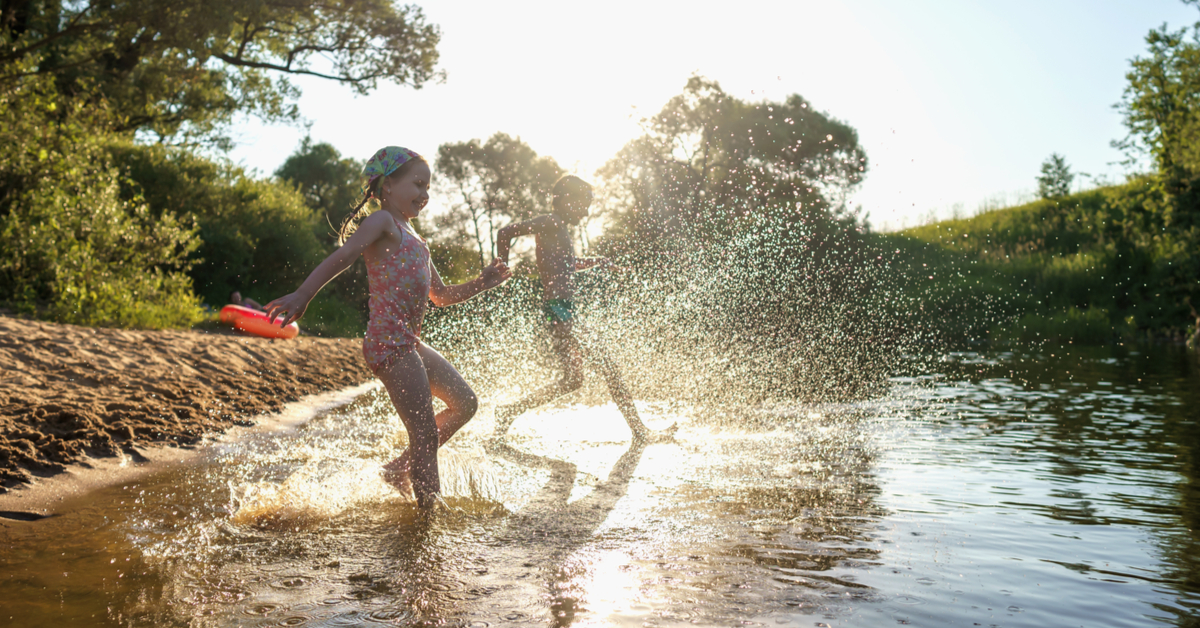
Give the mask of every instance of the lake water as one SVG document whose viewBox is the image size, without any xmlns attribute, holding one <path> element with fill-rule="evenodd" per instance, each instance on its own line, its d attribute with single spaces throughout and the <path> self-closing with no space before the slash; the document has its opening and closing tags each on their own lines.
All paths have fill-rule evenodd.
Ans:
<svg viewBox="0 0 1200 628">
<path fill-rule="evenodd" d="M 381 393 L 370 392 L 295 429 L 220 445 L 199 462 L 103 489 L 63 505 L 58 516 L 36 521 L 0 520 L 0 626 L 350 626 L 361 625 L 566 626 L 1193 626 L 1200 622 L 1197 461 L 1200 445 L 1200 368 L 1194 355 L 1173 347 L 1059 348 L 1029 352 L 958 353 L 941 356 L 927 375 L 898 379 L 886 398 L 856 404 L 701 407 L 661 402 L 639 406 L 652 428 L 679 422 L 677 441 L 635 448 L 615 407 L 568 402 L 519 419 L 507 447 L 487 452 L 480 443 L 491 430 L 491 407 L 442 451 L 443 482 L 452 510 L 424 517 L 379 481 L 378 466 L 403 448 L 403 430 Z"/>
</svg>

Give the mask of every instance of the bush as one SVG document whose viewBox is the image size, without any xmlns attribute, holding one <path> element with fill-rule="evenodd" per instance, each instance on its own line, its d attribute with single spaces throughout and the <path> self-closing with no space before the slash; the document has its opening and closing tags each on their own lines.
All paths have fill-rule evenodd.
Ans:
<svg viewBox="0 0 1200 628">
<path fill-rule="evenodd" d="M 0 100 L 0 142 L 8 148 L 0 159 L 0 300 L 20 311 L 72 324 L 149 328 L 187 327 L 203 317 L 188 276 L 189 256 L 199 245 L 196 228 L 170 211 L 153 212 L 140 197 L 120 194 L 120 177 L 107 153 L 110 145 L 126 142 L 80 114 L 60 110 L 49 96 L 30 88 L 13 98 Z"/>
<path fill-rule="evenodd" d="M 125 198 L 144 197 L 155 213 L 163 214 L 173 212 L 195 221 L 202 244 L 193 253 L 191 274 L 200 297 L 213 306 L 226 303 L 231 290 L 239 290 L 245 296 L 264 302 L 295 290 L 307 275 L 332 249 L 316 236 L 323 219 L 307 206 L 299 192 L 286 183 L 252 178 L 240 168 L 230 164 L 212 161 L 180 149 L 129 144 L 114 150 L 114 157 L 128 177 L 122 193 Z"/>
<path fill-rule="evenodd" d="M 1099 308 L 1068 308 L 1066 311 L 1054 314 L 1032 313 L 1022 316 L 1016 321 L 1008 325 L 997 327 L 993 332 L 993 339 L 999 341 L 1044 342 L 1098 344 L 1111 342 L 1125 329 L 1119 329 L 1111 323 L 1109 311 Z"/>
</svg>

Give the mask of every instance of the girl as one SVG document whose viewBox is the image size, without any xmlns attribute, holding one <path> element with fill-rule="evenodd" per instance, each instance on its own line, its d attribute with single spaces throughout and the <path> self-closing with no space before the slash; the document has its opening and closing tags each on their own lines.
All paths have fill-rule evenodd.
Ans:
<svg viewBox="0 0 1200 628">
<path fill-rule="evenodd" d="M 430 261 L 429 249 L 410 223 L 428 203 L 431 171 L 426 159 L 408 149 L 392 146 L 379 150 L 367 163 L 362 174 L 369 178 L 363 197 L 340 229 L 339 249 L 318 265 L 297 291 L 266 304 L 268 316 L 284 315 L 283 326 L 300 318 L 318 291 L 362 255 L 368 268 L 370 319 L 362 350 L 368 366 L 383 383 L 407 431 L 410 445 L 402 455 L 384 466 L 384 478 L 404 494 L 411 489 L 421 507 L 429 507 L 439 500 L 440 485 L 436 451 L 476 413 L 477 399 L 469 385 L 446 359 L 418 338 L 428 299 L 439 307 L 461 302 L 506 281 L 512 275 L 506 265 L 496 258 L 475 280 L 447 287 Z M 355 230 L 353 223 L 371 198 L 383 209 L 367 216 Z M 448 408 L 434 416 L 432 401 L 433 395 L 444 401 Z"/>
</svg>

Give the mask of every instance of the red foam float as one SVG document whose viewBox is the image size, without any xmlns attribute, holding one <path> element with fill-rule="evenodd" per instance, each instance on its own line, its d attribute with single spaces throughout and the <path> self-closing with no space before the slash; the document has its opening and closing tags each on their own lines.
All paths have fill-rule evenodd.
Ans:
<svg viewBox="0 0 1200 628">
<path fill-rule="evenodd" d="M 276 317 L 274 321 L 269 320 L 266 312 L 231 304 L 223 307 L 219 315 L 220 322 L 231 325 L 240 330 L 256 335 L 269 338 L 291 339 L 298 335 L 300 329 L 294 321 L 286 326 L 281 326 L 282 317 Z"/>
</svg>

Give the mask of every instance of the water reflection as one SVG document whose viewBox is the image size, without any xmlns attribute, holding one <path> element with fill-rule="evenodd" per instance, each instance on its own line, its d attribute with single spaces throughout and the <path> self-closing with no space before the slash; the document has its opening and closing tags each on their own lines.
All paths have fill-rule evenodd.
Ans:
<svg viewBox="0 0 1200 628">
<path fill-rule="evenodd" d="M 946 355 L 941 372 L 901 381 L 887 398 L 861 405 L 688 406 L 650 403 L 639 408 L 651 425 L 680 422 L 677 442 L 635 448 L 615 407 L 578 405 L 549 408 L 514 425 L 511 444 L 488 452 L 479 444 L 492 427 L 486 418 L 448 445 L 442 468 L 453 511 L 426 518 L 379 481 L 376 468 L 404 445 L 400 426 L 384 400 L 370 395 L 292 432 L 230 447 L 202 465 L 163 473 L 66 503 L 57 516 L 37 521 L 0 520 L 0 623 L 26 626 L 507 625 L 729 625 L 742 623 L 849 626 L 912 625 L 1195 625 L 1200 608 L 1195 461 L 1199 450 L 1200 368 L 1182 352 L 1116 349 Z"/>
</svg>

